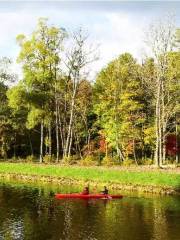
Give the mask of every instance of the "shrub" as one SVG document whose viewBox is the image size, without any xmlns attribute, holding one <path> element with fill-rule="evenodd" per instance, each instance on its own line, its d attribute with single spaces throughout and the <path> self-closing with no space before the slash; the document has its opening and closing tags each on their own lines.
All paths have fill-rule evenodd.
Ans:
<svg viewBox="0 0 180 240">
<path fill-rule="evenodd" d="M 170 164 L 168 165 L 176 163 L 175 160 L 176 159 L 171 158 L 167 158 L 165 162 L 165 164 Z"/>
<path fill-rule="evenodd" d="M 97 166 L 98 164 L 98 158 L 97 157 L 92 155 L 89 155 L 87 156 L 83 159 L 80 161 L 80 165 L 83 166 Z"/>
<path fill-rule="evenodd" d="M 128 166 L 135 165 L 135 161 L 130 159 L 125 159 L 122 163 L 123 166 Z"/>
<path fill-rule="evenodd" d="M 154 164 L 154 160 L 150 158 L 145 158 L 147 159 L 138 159 L 137 163 L 138 161 L 138 165 L 148 165 L 146 166 L 153 165 Z"/>
<path fill-rule="evenodd" d="M 176 167 L 180 167 L 180 163 L 176 163 Z"/>
<path fill-rule="evenodd" d="M 116 164 L 113 158 L 109 156 L 105 156 L 102 161 L 101 164 L 107 166 L 112 166 Z"/>
<path fill-rule="evenodd" d="M 78 159 L 77 155 L 71 155 L 73 156 L 65 157 L 62 159 L 62 164 L 68 165 L 72 165 L 76 163 Z"/>
<path fill-rule="evenodd" d="M 52 156 L 51 156 L 47 154 L 47 156 L 46 154 L 43 158 L 43 162 L 47 164 L 52 162 Z"/>
<path fill-rule="evenodd" d="M 153 165 L 154 162 L 153 159 L 148 158 L 144 160 L 143 163 L 145 165 Z"/>
</svg>

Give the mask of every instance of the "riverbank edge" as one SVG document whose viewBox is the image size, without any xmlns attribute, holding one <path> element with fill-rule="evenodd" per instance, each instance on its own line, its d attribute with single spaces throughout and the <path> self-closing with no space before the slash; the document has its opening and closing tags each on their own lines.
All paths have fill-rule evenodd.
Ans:
<svg viewBox="0 0 180 240">
<path fill-rule="evenodd" d="M 74 185 L 72 186 L 79 185 L 88 185 L 88 184 L 92 187 L 101 187 L 105 185 L 111 190 L 125 191 L 129 192 L 146 193 L 156 194 L 165 195 L 180 195 L 180 189 L 176 189 L 172 187 L 167 187 L 148 185 L 132 184 L 116 183 L 108 181 L 109 182 L 101 182 L 93 180 L 85 180 L 74 178 L 61 177 L 49 176 L 29 175 L 22 174 L 8 173 L 0 173 L 0 179 L 8 180 L 14 180 L 21 181 L 25 183 L 27 182 L 40 183 L 49 183 L 61 185 Z"/>
</svg>

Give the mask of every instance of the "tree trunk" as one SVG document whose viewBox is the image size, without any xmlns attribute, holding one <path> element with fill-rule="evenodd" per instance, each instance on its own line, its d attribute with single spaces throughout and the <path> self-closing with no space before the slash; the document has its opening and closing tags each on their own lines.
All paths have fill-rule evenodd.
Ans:
<svg viewBox="0 0 180 240">
<path fill-rule="evenodd" d="M 142 137 L 142 141 L 141 139 L 142 143 L 141 154 L 141 160 L 142 162 L 145 161 L 146 157 L 145 149 L 144 136 L 143 137 L 144 133 L 143 135 L 144 130 L 144 126 L 142 123 L 142 130 L 141 128 Z"/>
<path fill-rule="evenodd" d="M 155 163 L 158 168 L 160 165 L 160 157 L 161 153 L 160 148 L 161 141 L 160 140 L 160 134 L 161 136 L 160 131 L 161 133 L 160 124 L 160 88 L 161 90 L 160 78 L 158 78 L 157 81 L 157 90 L 156 103 L 155 120 L 155 125 L 156 137 L 156 141 L 155 158 Z"/>
<path fill-rule="evenodd" d="M 88 156 L 90 153 L 90 144 L 91 134 L 89 130 L 88 131 L 88 136 L 87 140 L 88 152 Z"/>
<path fill-rule="evenodd" d="M 56 162 L 60 161 L 59 160 L 59 132 L 58 117 L 58 103 L 56 98 L 56 104 L 55 102 L 56 106 Z"/>
<path fill-rule="evenodd" d="M 66 147 L 67 131 L 67 90 L 68 92 L 67 81 L 65 85 L 65 89 L 64 104 L 64 110 L 63 119 L 62 123 L 63 121 L 62 132 L 63 134 L 62 135 L 64 140 L 63 141 L 63 159 L 66 155 Z"/>
<path fill-rule="evenodd" d="M 118 144 L 116 146 L 117 154 L 121 163 L 122 162 L 124 161 L 124 157 L 122 152 Z"/>
<path fill-rule="evenodd" d="M 164 136 L 163 141 L 163 152 L 162 163 L 165 164 L 166 160 L 166 141 Z"/>
<path fill-rule="evenodd" d="M 133 152 L 134 158 L 136 165 L 138 165 L 137 158 L 136 158 L 135 145 L 135 140 L 133 138 Z"/>
<path fill-rule="evenodd" d="M 49 132 L 49 155 L 51 158 L 52 154 L 52 140 L 51 131 L 52 131 L 51 127 L 51 123 L 49 123 L 49 130 L 48 128 Z"/>
<path fill-rule="evenodd" d="M 156 105 L 156 114 L 155 121 L 156 135 L 156 142 L 155 157 L 155 163 L 158 168 L 159 166 L 159 119 L 158 108 L 158 104 L 157 102 Z M 158 102 L 158 98 L 157 101 Z"/>
<path fill-rule="evenodd" d="M 166 144 L 165 146 L 166 142 L 165 140 L 166 128 L 165 112 L 164 97 L 164 93 L 165 95 L 164 90 L 164 77 L 162 80 L 161 86 L 162 84 L 161 99 L 161 105 L 162 103 L 161 108 L 162 108 L 161 119 L 161 123 L 162 127 L 161 125 L 162 132 L 161 130 L 162 136 L 161 135 L 162 142 L 162 165 L 165 164 L 166 152 Z"/>
<path fill-rule="evenodd" d="M 67 136 L 65 148 L 65 156 L 69 155 L 69 152 L 71 151 L 71 147 L 72 141 L 71 143 L 72 138 L 71 137 L 72 131 L 73 119 L 74 115 L 75 99 L 77 91 L 77 89 L 79 82 L 79 78 L 80 78 L 79 74 L 79 70 L 78 69 L 74 75 L 73 80 L 73 87 L 72 96 L 71 105 L 70 118 L 69 123 Z"/>
<path fill-rule="evenodd" d="M 29 144 L 30 144 L 31 154 L 32 156 L 34 154 L 33 149 L 31 138 L 29 131 L 28 132 Z"/>
<path fill-rule="evenodd" d="M 70 151 L 69 148 L 71 137 L 72 128 L 73 120 L 74 110 L 75 100 L 75 96 L 76 92 L 75 89 L 72 97 L 71 107 L 70 118 L 69 124 L 67 137 L 66 141 L 65 150 L 65 155 L 66 157 L 69 153 L 68 152 Z"/>
<path fill-rule="evenodd" d="M 72 141 L 73 137 L 73 128 L 71 128 L 71 131 L 69 143 L 68 156 L 69 158 L 71 154 Z"/>
<path fill-rule="evenodd" d="M 13 145 L 14 154 L 13 155 L 15 156 L 13 156 L 15 160 L 16 156 L 16 134 L 15 132 L 14 139 L 14 147 Z"/>
<path fill-rule="evenodd" d="M 64 137 L 65 133 L 65 129 L 64 131 L 65 125 L 63 126 L 61 119 L 59 105 L 58 106 L 58 115 L 59 129 L 61 141 L 61 144 L 63 153 L 63 157 L 64 157 L 64 153 L 65 141 L 65 135 Z"/>
<path fill-rule="evenodd" d="M 41 125 L 41 131 L 40 144 L 40 163 L 44 162 L 43 161 L 43 149 L 44 135 L 44 124 L 42 120 Z"/>
<path fill-rule="evenodd" d="M 45 155 L 49 154 L 48 153 L 48 146 L 49 145 L 45 144 Z"/>
<path fill-rule="evenodd" d="M 159 166 L 162 166 L 162 133 L 161 122 L 161 118 L 159 118 Z"/>
</svg>

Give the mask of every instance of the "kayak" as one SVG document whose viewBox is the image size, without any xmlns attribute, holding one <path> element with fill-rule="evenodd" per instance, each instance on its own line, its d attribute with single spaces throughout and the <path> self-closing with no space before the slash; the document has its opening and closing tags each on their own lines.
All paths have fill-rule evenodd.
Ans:
<svg viewBox="0 0 180 240">
<path fill-rule="evenodd" d="M 120 195 L 116 195 L 106 194 L 108 195 L 102 194 L 90 194 L 86 195 L 79 193 L 63 194 L 58 194 L 60 193 L 56 194 L 55 193 L 55 198 L 58 199 L 68 199 L 72 198 L 71 199 L 75 198 L 78 199 L 76 198 L 81 199 L 120 199 L 124 196 Z"/>
</svg>

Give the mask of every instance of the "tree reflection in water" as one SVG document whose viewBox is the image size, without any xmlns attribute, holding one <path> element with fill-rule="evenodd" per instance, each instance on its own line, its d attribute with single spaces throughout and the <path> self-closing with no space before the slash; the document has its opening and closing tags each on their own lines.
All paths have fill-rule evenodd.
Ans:
<svg viewBox="0 0 180 240">
<path fill-rule="evenodd" d="M 97 240 L 101 239 L 116 240 L 140 240 L 173 240 L 180 240 L 180 201 L 180 197 L 162 197 L 158 196 L 130 197 L 126 197 L 121 200 L 79 200 L 77 199 L 55 200 L 53 194 L 57 190 L 46 187 L 9 185 L 10 184 L 0 184 L 0 240 L 8 239 L 19 240 L 23 239 L 44 240 L 46 239 L 51 240 Z M 66 191 L 62 186 L 60 191 Z"/>
</svg>

